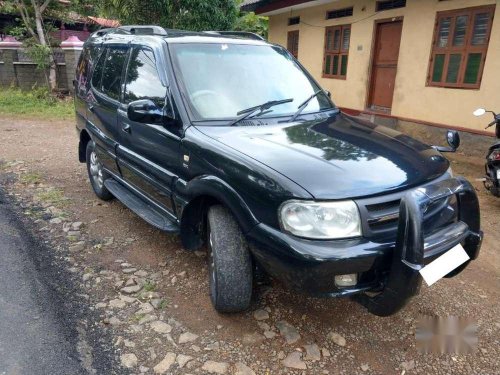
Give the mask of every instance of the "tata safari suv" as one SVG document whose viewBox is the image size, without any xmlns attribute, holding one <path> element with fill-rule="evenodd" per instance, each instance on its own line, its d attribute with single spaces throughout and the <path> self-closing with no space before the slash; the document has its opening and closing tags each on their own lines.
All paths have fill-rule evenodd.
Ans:
<svg viewBox="0 0 500 375">
<path fill-rule="evenodd" d="M 87 164 L 89 179 L 95 194 L 102 200 L 116 198 L 150 224 L 166 232 L 178 232 L 186 250 L 207 248 L 211 301 L 219 312 L 234 312 L 246 309 L 250 305 L 255 275 L 264 273 L 296 290 L 316 296 L 353 296 L 373 313 L 382 316 L 393 314 L 420 290 L 422 267 L 461 243 L 471 261 L 478 256 L 482 237 L 480 229 L 478 200 L 469 182 L 453 175 L 448 161 L 441 153 L 447 147 L 431 147 L 398 132 L 345 114 L 336 107 L 330 97 L 290 53 L 251 34 L 214 32 L 193 33 L 150 26 L 126 26 L 97 32 L 86 41 L 78 66 L 75 82 L 75 101 L 80 161 Z M 456 147 L 459 140 L 456 133 L 449 132 L 449 144 Z M 466 266 L 467 262 L 447 274 L 452 277 Z"/>
</svg>

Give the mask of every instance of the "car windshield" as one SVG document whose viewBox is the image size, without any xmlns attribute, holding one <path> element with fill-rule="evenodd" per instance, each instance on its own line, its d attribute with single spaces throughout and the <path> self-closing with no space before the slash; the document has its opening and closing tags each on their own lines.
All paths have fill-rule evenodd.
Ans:
<svg viewBox="0 0 500 375">
<path fill-rule="evenodd" d="M 265 45 L 226 44 L 206 44 L 172 44 L 171 48 L 178 81 L 195 119 L 199 121 L 212 120 L 230 120 L 238 117 L 238 113 L 249 108 L 261 105 L 267 102 L 293 98 L 293 101 L 277 105 L 259 114 L 258 117 L 268 117 L 292 115 L 296 112 L 299 105 L 321 88 L 313 81 L 283 48 Z M 302 113 L 316 112 L 334 108 L 326 95 L 318 95 L 310 101 Z"/>
</svg>

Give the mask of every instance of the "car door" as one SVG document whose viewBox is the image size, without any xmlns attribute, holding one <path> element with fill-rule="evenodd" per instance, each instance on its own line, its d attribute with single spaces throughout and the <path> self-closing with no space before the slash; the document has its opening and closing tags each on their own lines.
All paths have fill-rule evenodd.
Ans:
<svg viewBox="0 0 500 375">
<path fill-rule="evenodd" d="M 87 126 L 91 133 L 96 144 L 96 152 L 99 159 L 107 170 L 115 174 L 119 174 L 116 159 L 116 150 L 119 139 L 119 130 L 117 126 L 117 113 L 121 91 L 122 76 L 126 60 L 128 47 L 121 45 L 109 45 L 102 53 L 97 63 L 92 77 L 90 93 L 88 101 L 88 115 L 89 123 Z"/>
<path fill-rule="evenodd" d="M 136 46 L 131 49 L 128 66 L 125 76 L 123 101 L 118 112 L 118 119 L 120 131 L 120 145 L 118 149 L 118 161 L 124 180 L 174 216 L 172 197 L 172 185 L 176 176 L 175 171 L 180 163 L 180 137 L 176 128 L 167 126 L 161 120 L 156 123 L 144 123 L 132 121 L 127 115 L 127 108 L 130 103 L 137 100 L 150 99 L 160 108 L 165 108 L 167 95 L 166 78 L 162 78 L 159 73 L 157 61 L 160 50 L 155 53 L 151 48 L 143 46 Z"/>
</svg>

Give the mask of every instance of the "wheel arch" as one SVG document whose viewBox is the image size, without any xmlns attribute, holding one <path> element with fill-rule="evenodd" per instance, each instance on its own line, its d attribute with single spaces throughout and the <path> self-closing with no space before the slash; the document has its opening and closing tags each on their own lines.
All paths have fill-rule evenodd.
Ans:
<svg viewBox="0 0 500 375">
<path fill-rule="evenodd" d="M 86 162 L 86 149 L 87 145 L 91 140 L 90 134 L 87 130 L 83 129 L 80 133 L 80 137 L 79 141 L 78 152 L 79 162 L 83 163 Z"/>
<path fill-rule="evenodd" d="M 203 176 L 193 180 L 188 183 L 177 186 L 177 190 L 183 195 L 188 197 L 188 203 L 183 206 L 180 216 L 180 228 L 181 240 L 184 247 L 189 250 L 195 250 L 201 247 L 204 242 L 206 230 L 206 221 L 208 210 L 212 205 L 219 204 L 224 205 L 235 217 L 244 234 L 259 223 L 253 214 L 242 198 L 231 186 L 221 179 L 213 176 Z"/>
</svg>

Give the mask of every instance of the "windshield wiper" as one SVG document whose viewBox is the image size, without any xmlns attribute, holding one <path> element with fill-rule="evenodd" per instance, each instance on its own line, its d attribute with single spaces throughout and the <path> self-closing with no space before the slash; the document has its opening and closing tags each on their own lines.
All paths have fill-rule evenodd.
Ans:
<svg viewBox="0 0 500 375">
<path fill-rule="evenodd" d="M 259 111 L 258 116 L 272 107 L 282 104 L 291 102 L 295 99 L 291 98 L 288 98 L 290 99 L 276 100 L 269 101 L 260 105 L 248 108 L 238 112 L 237 115 L 238 117 L 234 121 L 229 124 L 229 126 L 234 126 L 239 122 L 252 116 L 255 112 Z"/>
<path fill-rule="evenodd" d="M 304 101 L 303 103 L 298 106 L 298 109 L 291 118 L 288 122 L 292 122 L 296 120 L 296 119 L 302 112 L 307 106 L 311 100 L 317 96 L 321 93 L 323 93 L 326 95 L 324 91 L 325 90 L 318 90 Z"/>
</svg>

